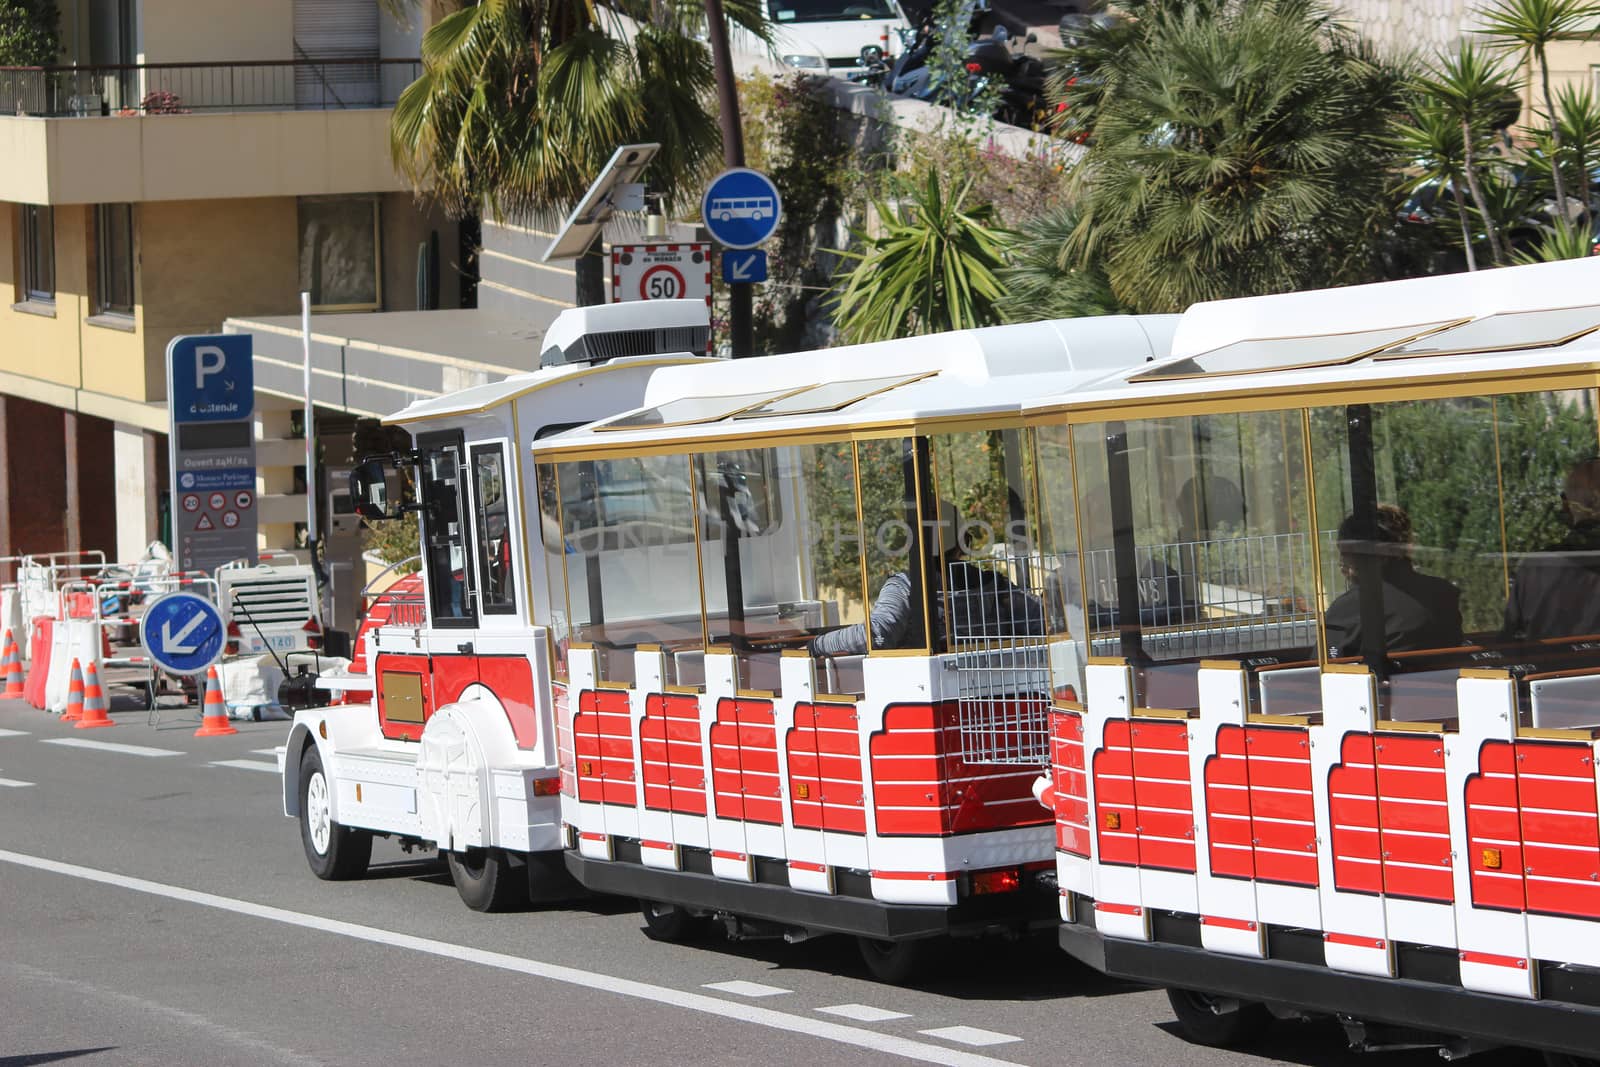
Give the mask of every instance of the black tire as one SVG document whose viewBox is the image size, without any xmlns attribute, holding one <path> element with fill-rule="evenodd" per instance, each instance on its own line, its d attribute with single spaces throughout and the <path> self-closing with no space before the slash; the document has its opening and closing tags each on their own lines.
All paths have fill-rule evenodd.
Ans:
<svg viewBox="0 0 1600 1067">
<path fill-rule="evenodd" d="M 858 936 L 856 945 L 871 976 L 878 981 L 894 985 L 904 985 L 927 980 L 936 974 L 938 961 L 943 945 L 942 939 L 934 938 L 894 941 L 886 941 Z"/>
<path fill-rule="evenodd" d="M 704 930 L 704 922 L 683 906 L 648 900 L 640 900 L 641 914 L 645 924 L 644 934 L 652 940 L 665 943 L 682 943 L 693 939 Z"/>
<path fill-rule="evenodd" d="M 1234 1048 L 1249 1044 L 1260 1037 L 1271 1022 L 1271 1016 L 1263 1004 L 1241 1001 L 1236 1009 L 1219 1013 L 1213 1009 L 1221 1000 L 1208 994 L 1188 990 L 1168 988 L 1167 995 L 1184 1037 L 1192 1043 L 1208 1047 Z"/>
<path fill-rule="evenodd" d="M 331 819 L 331 789 L 315 744 L 307 746 L 301 758 L 299 783 L 300 815 L 299 821 L 303 847 L 311 871 L 322 880 L 350 880 L 364 876 L 369 866 L 373 840 L 372 833 L 344 827 Z"/>
<path fill-rule="evenodd" d="M 517 854 L 498 848 L 472 848 L 461 852 L 451 851 L 446 853 L 449 870 L 461 900 L 472 910 L 480 912 L 500 912 L 520 909 L 527 906 L 529 898 L 528 870 Z"/>
</svg>

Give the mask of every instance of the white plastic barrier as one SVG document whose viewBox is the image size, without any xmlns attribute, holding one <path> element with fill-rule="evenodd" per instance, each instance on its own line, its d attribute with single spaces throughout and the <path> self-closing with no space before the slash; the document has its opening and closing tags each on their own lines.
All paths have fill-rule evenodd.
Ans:
<svg viewBox="0 0 1600 1067">
<path fill-rule="evenodd" d="M 97 672 L 101 672 L 101 636 L 98 621 L 93 619 L 57 620 L 53 633 L 52 650 L 45 692 L 46 710 L 56 714 L 65 711 L 70 680 L 70 667 L 75 658 L 78 662 L 87 682 L 88 668 L 92 662 Z"/>
<path fill-rule="evenodd" d="M 0 591 L 0 638 L 5 630 L 11 631 L 24 657 L 26 656 L 27 632 L 23 623 L 22 596 L 18 589 L 12 586 Z"/>
</svg>

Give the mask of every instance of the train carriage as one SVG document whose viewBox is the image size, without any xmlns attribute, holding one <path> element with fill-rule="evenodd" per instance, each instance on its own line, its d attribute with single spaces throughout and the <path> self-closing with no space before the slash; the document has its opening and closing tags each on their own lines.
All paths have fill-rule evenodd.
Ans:
<svg viewBox="0 0 1600 1067">
<path fill-rule="evenodd" d="M 1338 1015 L 1358 1046 L 1436 1044 L 1451 1056 L 1493 1045 L 1533 1045 L 1555 1056 L 1593 1054 L 1600 1031 L 1600 827 L 1596 762 L 1600 715 L 1600 264 L 1586 261 L 1197 306 L 1182 318 L 1170 357 L 1029 407 L 1042 465 L 1044 551 L 1077 580 L 1050 644 L 1076 650 L 1051 656 L 1050 766 L 1040 794 L 1055 812 L 1062 948 L 1105 973 L 1166 986 L 1187 1035 L 1209 1045 L 1243 1041 L 1270 1015 Z"/>
</svg>

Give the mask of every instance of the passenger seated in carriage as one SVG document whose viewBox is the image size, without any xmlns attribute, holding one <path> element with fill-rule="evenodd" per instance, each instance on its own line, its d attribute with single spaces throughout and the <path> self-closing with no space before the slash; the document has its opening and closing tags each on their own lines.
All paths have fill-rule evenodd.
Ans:
<svg viewBox="0 0 1600 1067">
<path fill-rule="evenodd" d="M 1540 552 L 1528 554 L 1518 566 L 1512 578 L 1504 617 L 1503 636 L 1533 640 L 1600 633 L 1600 459 L 1588 459 L 1575 465 L 1565 479 L 1560 506 L 1562 517 L 1569 528 L 1564 538 Z"/>
<path fill-rule="evenodd" d="M 946 619 L 946 597 L 936 596 L 935 647 L 941 647 L 947 634 L 956 638 L 1019 638 L 1044 634 L 1043 604 L 1018 587 L 1004 573 L 965 561 L 960 515 L 952 501 L 939 500 L 938 535 L 944 550 L 940 557 L 940 579 L 949 579 L 949 610 L 953 623 L 953 633 Z M 918 623 L 917 590 L 908 572 L 902 570 L 891 575 L 879 590 L 869 615 L 873 649 L 904 648 L 921 640 L 913 635 Z M 857 622 L 822 634 L 810 641 L 810 652 L 818 657 L 867 653 L 866 625 Z"/>
<path fill-rule="evenodd" d="M 1397 652 L 1454 647 L 1463 643 L 1460 591 L 1448 580 L 1415 571 L 1412 562 L 1412 522 L 1405 510 L 1393 504 L 1379 504 L 1376 517 L 1376 540 L 1359 540 L 1360 523 L 1353 513 L 1342 522 L 1337 533 L 1341 571 L 1351 586 L 1330 604 L 1324 619 L 1329 659 L 1360 654 L 1362 645 L 1360 591 L 1357 584 L 1363 555 L 1377 555 L 1382 582 L 1386 652 Z"/>
</svg>

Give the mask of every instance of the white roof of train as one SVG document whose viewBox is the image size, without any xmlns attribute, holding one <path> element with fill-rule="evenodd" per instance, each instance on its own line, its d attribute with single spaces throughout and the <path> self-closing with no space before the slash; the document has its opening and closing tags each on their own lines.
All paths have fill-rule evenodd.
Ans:
<svg viewBox="0 0 1600 1067">
<path fill-rule="evenodd" d="M 1020 414 L 1024 402 L 1101 379 L 1120 368 L 1141 366 L 1167 355 L 1178 316 L 1110 316 L 994 327 L 700 366 L 667 367 L 653 373 L 641 408 L 538 441 L 539 454 L 579 449 L 607 448 L 688 436 L 711 440 L 726 437 L 733 445 L 748 437 L 880 424 L 889 425 L 977 414 Z M 638 419 L 659 406 L 687 398 L 782 397 L 787 394 L 793 413 L 699 418 L 619 429 L 606 424 Z M 855 397 L 825 410 L 816 410 L 806 392 L 829 383 L 838 385 L 831 398 Z M 863 383 L 859 394 L 841 383 Z"/>
<path fill-rule="evenodd" d="M 1600 323 L 1600 257 L 1368 285 L 1212 302 L 1194 306 L 1182 316 L 1169 358 L 1147 366 L 1123 369 L 1086 386 L 1039 398 L 1025 406 L 1030 414 L 1142 402 L 1158 403 L 1278 391 L 1297 396 L 1293 403 L 1314 402 L 1316 392 L 1407 381 L 1512 373 L 1534 369 L 1580 368 L 1600 364 L 1600 330 L 1557 344 L 1563 326 L 1518 314 L 1572 308 L 1563 318 L 1571 332 L 1585 321 Z M 1261 369 L 1223 373 L 1204 371 L 1205 358 L 1225 349 L 1248 362 L 1250 341 L 1287 338 L 1283 351 L 1316 347 L 1335 354 L 1345 338 L 1347 356 L 1361 351 L 1385 332 L 1424 332 L 1415 348 L 1440 353 L 1398 356 L 1380 351 L 1312 366 L 1276 365 L 1263 345 Z M 1495 344 L 1477 348 L 1472 339 L 1483 340 L 1489 316 L 1501 316 Z M 1520 337 L 1526 344 L 1505 344 Z"/>
</svg>

